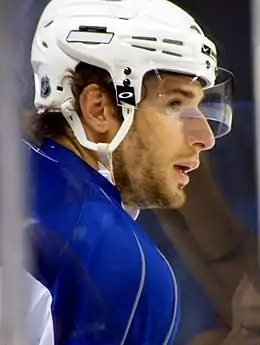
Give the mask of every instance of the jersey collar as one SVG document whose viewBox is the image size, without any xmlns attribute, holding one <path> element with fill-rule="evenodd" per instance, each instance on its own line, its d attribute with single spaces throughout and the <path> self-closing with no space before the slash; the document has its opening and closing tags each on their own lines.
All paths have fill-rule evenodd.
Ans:
<svg viewBox="0 0 260 345">
<path fill-rule="evenodd" d="M 99 186 L 108 196 L 113 198 L 115 201 L 121 205 L 121 196 L 120 191 L 101 174 L 84 161 L 70 150 L 67 148 L 50 139 L 45 139 L 39 150 L 39 153 L 43 153 L 53 160 L 54 160 L 71 169 L 76 176 L 77 179 L 83 180 L 87 182 L 91 182 Z"/>
</svg>

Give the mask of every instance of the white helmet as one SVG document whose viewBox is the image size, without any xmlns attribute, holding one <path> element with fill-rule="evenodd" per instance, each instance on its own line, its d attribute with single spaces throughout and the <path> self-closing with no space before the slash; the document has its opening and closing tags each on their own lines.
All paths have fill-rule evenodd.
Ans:
<svg viewBox="0 0 260 345">
<path fill-rule="evenodd" d="M 166 0 L 52 0 L 45 9 L 39 21 L 33 42 L 31 58 L 35 79 L 35 105 L 38 109 L 53 105 L 63 113 L 81 145 L 94 151 L 112 153 L 124 138 L 132 124 L 135 106 L 140 102 L 143 77 L 150 70 L 165 70 L 187 75 L 197 76 L 205 82 L 205 88 L 212 87 L 216 80 L 217 55 L 215 46 L 204 34 L 192 17 L 180 8 Z M 107 70 L 111 75 L 116 91 L 118 104 L 122 106 L 124 121 L 118 133 L 110 144 L 96 144 L 87 140 L 81 121 L 72 106 L 73 97 L 70 84 L 64 76 L 69 69 L 74 70 L 81 61 Z"/>
</svg>

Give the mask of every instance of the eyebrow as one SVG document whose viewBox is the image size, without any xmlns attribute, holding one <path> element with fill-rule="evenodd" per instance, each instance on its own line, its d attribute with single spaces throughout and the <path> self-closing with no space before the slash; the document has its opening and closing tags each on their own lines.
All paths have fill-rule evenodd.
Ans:
<svg viewBox="0 0 260 345">
<path fill-rule="evenodd" d="M 189 99 L 191 99 L 195 98 L 195 94 L 192 91 L 183 89 L 184 88 L 172 88 L 174 89 L 170 89 L 164 93 L 167 94 L 179 94 Z M 205 96 L 203 92 L 203 96 L 201 97 L 201 101 L 203 100 Z"/>
</svg>

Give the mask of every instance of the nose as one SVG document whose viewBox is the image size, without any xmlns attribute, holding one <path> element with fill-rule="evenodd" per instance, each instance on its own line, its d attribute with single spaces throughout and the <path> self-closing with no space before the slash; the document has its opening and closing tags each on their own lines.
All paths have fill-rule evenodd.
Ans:
<svg viewBox="0 0 260 345">
<path fill-rule="evenodd" d="M 186 139 L 189 144 L 194 147 L 199 151 L 203 151 L 208 150 L 214 147 L 215 143 L 215 138 L 213 133 L 206 118 L 205 117 L 202 112 L 197 109 L 193 109 L 188 111 L 184 117 L 184 128 Z"/>
</svg>

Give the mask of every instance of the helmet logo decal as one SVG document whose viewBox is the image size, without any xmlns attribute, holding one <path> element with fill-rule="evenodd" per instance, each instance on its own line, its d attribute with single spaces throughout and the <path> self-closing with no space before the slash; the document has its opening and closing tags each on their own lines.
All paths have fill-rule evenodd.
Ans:
<svg viewBox="0 0 260 345">
<path fill-rule="evenodd" d="M 120 104 L 125 103 L 129 105 L 135 106 L 136 104 L 135 99 L 134 88 L 130 86 L 124 86 L 118 85 L 116 86 L 118 102 Z"/>
<path fill-rule="evenodd" d="M 217 60 L 217 56 L 215 52 L 208 46 L 204 44 L 203 43 L 201 50 L 202 53 L 210 57 L 211 58 L 216 61 Z"/>
<path fill-rule="evenodd" d="M 132 98 L 133 97 L 133 93 L 131 92 L 124 92 L 120 94 L 119 95 L 120 100 L 121 99 Z"/>
<path fill-rule="evenodd" d="M 42 98 L 46 98 L 50 95 L 51 91 L 50 80 L 47 76 L 43 76 L 45 77 L 42 77 L 41 82 L 41 91 L 40 93 Z"/>
</svg>

